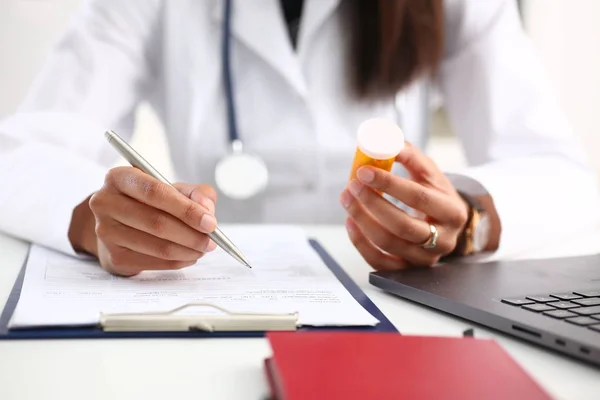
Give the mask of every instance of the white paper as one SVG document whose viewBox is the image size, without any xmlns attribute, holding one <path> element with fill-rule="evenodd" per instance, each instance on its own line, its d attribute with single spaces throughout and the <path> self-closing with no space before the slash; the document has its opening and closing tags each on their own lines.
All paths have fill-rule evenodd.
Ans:
<svg viewBox="0 0 600 400">
<path fill-rule="evenodd" d="M 312 326 L 336 325 L 351 326 L 374 325 L 379 322 L 360 305 L 337 279 L 309 244 L 303 231 L 290 226 L 265 226 L 233 227 L 225 231 L 228 236 L 248 258 L 254 269 L 247 269 L 219 248 L 204 257 L 194 266 L 178 271 L 146 271 L 134 277 L 127 278 L 117 277 L 104 271 L 97 262 L 78 259 L 34 245 L 29 256 L 21 296 L 10 323 L 10 328 L 21 327 L 80 325 L 98 324 L 100 313 L 164 311 L 192 302 L 208 302 L 236 312 L 299 313 L 299 324 Z M 214 309 L 196 308 L 194 314 L 213 314 Z"/>
</svg>

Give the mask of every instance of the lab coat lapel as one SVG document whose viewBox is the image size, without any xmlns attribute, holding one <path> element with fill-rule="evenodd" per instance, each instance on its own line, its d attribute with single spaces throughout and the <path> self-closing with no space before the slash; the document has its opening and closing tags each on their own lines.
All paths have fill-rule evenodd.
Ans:
<svg viewBox="0 0 600 400">
<path fill-rule="evenodd" d="M 318 32 L 321 27 L 336 10 L 339 5 L 341 0 L 304 0 L 304 3 L 301 20 L 301 24 L 298 41 L 299 52 L 302 59 L 310 47 L 311 42 L 316 39 Z"/>
<path fill-rule="evenodd" d="M 241 42 L 263 59 L 275 70 L 294 88 L 304 97 L 307 93 L 307 87 L 301 71 L 300 64 L 290 42 L 289 36 L 278 0 L 238 0 L 232 2 L 232 38 Z M 222 24 L 224 18 L 224 1 L 217 0 L 213 9 L 213 17 Z M 235 54 L 232 54 L 232 61 L 235 62 Z"/>
</svg>

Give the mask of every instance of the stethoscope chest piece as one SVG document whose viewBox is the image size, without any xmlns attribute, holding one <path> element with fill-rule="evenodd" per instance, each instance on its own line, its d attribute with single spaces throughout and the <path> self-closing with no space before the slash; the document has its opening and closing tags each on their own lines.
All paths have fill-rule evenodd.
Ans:
<svg viewBox="0 0 600 400">
<path fill-rule="evenodd" d="M 268 170 L 264 161 L 259 157 L 242 151 L 240 141 L 236 141 L 232 143 L 233 147 L 232 152 L 220 160 L 217 164 L 215 170 L 215 182 L 219 190 L 228 197 L 233 199 L 240 200 L 248 199 L 257 195 L 266 189 L 268 181 Z"/>
<path fill-rule="evenodd" d="M 242 148 L 242 142 L 238 134 L 230 57 L 230 41 L 231 7 L 232 0 L 226 0 L 224 10 L 222 58 L 224 81 L 229 141 L 231 148 L 231 152 L 218 162 L 215 169 L 215 182 L 218 189 L 227 197 L 237 200 L 244 200 L 255 196 L 266 189 L 269 176 L 267 167 L 264 161 L 256 155 L 244 152 Z"/>
</svg>

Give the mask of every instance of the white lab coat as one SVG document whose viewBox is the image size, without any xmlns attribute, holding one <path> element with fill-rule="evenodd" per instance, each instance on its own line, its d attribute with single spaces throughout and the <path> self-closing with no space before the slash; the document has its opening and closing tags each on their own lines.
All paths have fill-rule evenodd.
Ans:
<svg viewBox="0 0 600 400">
<path fill-rule="evenodd" d="M 148 100 L 165 126 L 178 181 L 213 184 L 214 165 L 228 148 L 220 51 L 223 1 L 96 0 L 87 2 L 63 36 L 18 112 L 0 125 L 0 230 L 72 254 L 67 234 L 73 208 L 102 185 L 105 174 L 118 157 L 102 136 L 105 129 L 112 129 L 127 138 L 134 130 L 134 112 L 139 102 Z M 522 29 L 513 0 L 447 0 L 446 5 L 446 52 L 439 75 L 432 84 L 442 96 L 454 130 L 462 141 L 470 166 L 452 177 L 459 189 L 485 191 L 491 193 L 502 221 L 503 232 L 500 251 L 514 251 L 588 224 L 598 205 L 594 178 Z M 266 161 L 271 175 L 268 190 L 260 199 L 238 203 L 221 196 L 217 204 L 217 218 L 222 222 L 343 223 L 345 214 L 337 199 L 346 183 L 354 151 L 356 126 L 369 117 L 397 118 L 393 103 L 357 104 L 345 93 L 345 29 L 341 15 L 343 0 L 306 0 L 296 53 L 292 48 L 277 0 L 234 1 L 233 38 L 233 70 L 240 134 L 247 150 L 260 154 Z M 418 81 L 407 90 L 402 124 L 408 141 L 421 145 L 427 142 L 426 128 L 416 122 L 423 107 L 426 81 Z"/>
</svg>

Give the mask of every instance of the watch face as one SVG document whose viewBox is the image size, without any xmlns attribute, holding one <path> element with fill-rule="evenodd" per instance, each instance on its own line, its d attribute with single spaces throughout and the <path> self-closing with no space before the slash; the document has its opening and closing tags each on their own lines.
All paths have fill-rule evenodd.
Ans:
<svg viewBox="0 0 600 400">
<path fill-rule="evenodd" d="M 479 252 L 483 251 L 488 243 L 490 231 L 490 221 L 488 215 L 481 215 L 478 223 L 473 232 L 473 252 Z"/>
</svg>

